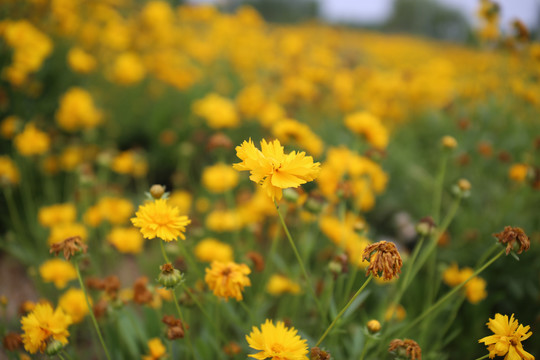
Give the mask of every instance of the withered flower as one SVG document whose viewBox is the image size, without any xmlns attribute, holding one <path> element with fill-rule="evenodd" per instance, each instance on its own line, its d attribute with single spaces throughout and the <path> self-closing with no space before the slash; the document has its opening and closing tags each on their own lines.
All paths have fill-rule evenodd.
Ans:
<svg viewBox="0 0 540 360">
<path fill-rule="evenodd" d="M 148 278 L 143 276 L 137 279 L 134 284 L 133 291 L 133 301 L 138 304 L 146 304 L 152 302 L 153 296 L 151 292 L 148 289 L 146 285 L 148 282 Z"/>
<path fill-rule="evenodd" d="M 225 134 L 220 132 L 215 134 L 210 137 L 207 143 L 207 150 L 211 151 L 218 148 L 228 149 L 232 149 L 233 147 L 233 143 L 231 139 L 226 135 Z"/>
<path fill-rule="evenodd" d="M 20 334 L 14 332 L 10 332 L 5 335 L 2 342 L 5 349 L 9 351 L 14 351 L 19 349 L 22 348 L 23 342 L 22 343 L 22 338 Z"/>
<path fill-rule="evenodd" d="M 323 350 L 322 350 L 318 347 L 313 347 L 311 350 L 310 355 L 310 359 L 313 360 L 330 360 L 331 358 L 331 354 Z"/>
<path fill-rule="evenodd" d="M 226 354 L 231 357 L 233 357 L 238 354 L 242 351 L 242 349 L 239 345 L 239 344 L 233 341 L 225 345 L 223 349 L 225 353 Z"/>
<path fill-rule="evenodd" d="M 421 350 L 420 346 L 414 340 L 408 339 L 400 340 L 402 339 L 395 339 L 390 342 L 388 352 L 395 352 L 398 356 L 405 357 L 411 360 L 422 360 Z"/>
<path fill-rule="evenodd" d="M 254 266 L 254 270 L 257 272 L 261 272 L 264 270 L 265 266 L 265 262 L 263 257 L 260 253 L 253 251 L 249 251 L 246 255 L 246 257 L 252 261 Z"/>
<path fill-rule="evenodd" d="M 170 315 L 166 315 L 162 318 L 162 322 L 166 324 L 168 328 L 167 331 L 167 339 L 172 340 L 185 337 L 185 331 L 189 330 L 189 325 L 182 323 L 181 319 L 177 319 Z"/>
<path fill-rule="evenodd" d="M 379 277 L 379 272 L 382 271 L 384 280 L 390 280 L 395 277 L 398 277 L 398 274 L 401 273 L 402 261 L 401 257 L 394 243 L 385 241 L 381 241 L 370 245 L 365 248 L 363 253 L 362 260 L 368 260 L 370 264 L 366 272 L 366 276 L 371 272 L 375 277 Z"/>
<path fill-rule="evenodd" d="M 521 228 L 517 227 L 506 226 L 502 232 L 493 234 L 494 238 L 495 236 L 502 245 L 506 244 L 506 255 L 508 255 L 513 248 L 519 255 L 523 252 L 528 250 L 530 246 L 530 242 L 529 238 Z"/>
<path fill-rule="evenodd" d="M 82 242 L 81 236 L 74 236 L 68 238 L 61 242 L 52 244 L 50 249 L 50 253 L 54 253 L 56 257 L 62 251 L 65 259 L 69 261 L 71 257 L 77 254 L 82 253 L 86 253 L 88 248 L 86 244 Z"/>
<path fill-rule="evenodd" d="M 94 277 L 90 277 L 86 279 L 86 286 L 90 289 L 105 291 L 109 298 L 113 300 L 117 299 L 118 292 L 121 286 L 119 278 L 115 275 L 110 275 L 103 279 L 101 279 Z"/>
<path fill-rule="evenodd" d="M 105 315 L 108 307 L 108 303 L 105 299 L 101 298 L 97 303 L 93 305 L 93 311 L 94 315 L 96 318 L 100 318 Z"/>
</svg>

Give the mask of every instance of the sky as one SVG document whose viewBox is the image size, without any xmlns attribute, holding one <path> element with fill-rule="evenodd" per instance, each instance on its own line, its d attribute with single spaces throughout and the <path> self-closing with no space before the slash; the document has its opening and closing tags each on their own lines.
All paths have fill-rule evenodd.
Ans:
<svg viewBox="0 0 540 360">
<path fill-rule="evenodd" d="M 319 0 L 322 12 L 324 17 L 331 21 L 356 21 L 370 23 L 374 23 L 382 21 L 389 15 L 392 8 L 393 0 Z M 540 7 L 540 0 L 496 0 L 501 6 L 501 23 L 505 28 L 513 19 L 518 18 L 529 26 L 535 25 Z M 459 10 L 464 13 L 473 24 L 475 20 L 475 14 L 480 0 L 436 0 L 439 2 Z"/>
</svg>

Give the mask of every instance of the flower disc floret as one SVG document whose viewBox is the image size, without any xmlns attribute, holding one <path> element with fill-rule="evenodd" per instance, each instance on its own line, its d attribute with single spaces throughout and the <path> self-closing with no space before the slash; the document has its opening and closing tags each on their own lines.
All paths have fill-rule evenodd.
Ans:
<svg viewBox="0 0 540 360">
<path fill-rule="evenodd" d="M 150 239 L 159 238 L 167 242 L 175 240 L 179 237 L 184 240 L 186 228 L 191 222 L 187 216 L 180 216 L 178 207 L 169 206 L 164 198 L 147 203 L 139 207 L 139 211 L 136 212 L 136 217 L 131 218 L 133 225 L 139 228 L 144 238 Z"/>
<path fill-rule="evenodd" d="M 261 360 L 269 358 L 277 360 L 305 360 L 309 359 L 306 355 L 308 351 L 307 341 L 299 336 L 296 329 L 285 327 L 284 323 L 279 321 L 274 325 L 272 321 L 267 319 L 265 323 L 261 325 L 261 330 L 254 326 L 249 336 L 245 336 L 250 347 L 261 352 L 254 354 L 250 354 L 249 357 Z"/>
</svg>

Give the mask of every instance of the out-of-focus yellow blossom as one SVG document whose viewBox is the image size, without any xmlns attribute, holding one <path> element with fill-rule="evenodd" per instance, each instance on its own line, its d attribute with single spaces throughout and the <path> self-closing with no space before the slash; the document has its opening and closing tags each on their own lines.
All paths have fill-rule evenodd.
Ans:
<svg viewBox="0 0 540 360">
<path fill-rule="evenodd" d="M 50 304 L 37 304 L 30 314 L 21 319 L 21 323 L 23 332 L 22 339 L 25 350 L 33 354 L 39 351 L 42 353 L 46 350 L 48 344 L 52 339 L 57 341 L 64 345 L 68 343 L 67 337 L 69 336 L 68 326 L 72 323 L 71 317 L 67 315 L 59 308 L 54 311 Z"/>
<path fill-rule="evenodd" d="M 236 147 L 237 156 L 243 161 L 232 166 L 237 170 L 242 171 L 250 171 L 250 179 L 264 188 L 268 196 L 274 199 L 280 200 L 282 196 L 282 189 L 293 187 L 295 188 L 307 182 L 314 180 L 319 173 L 320 167 L 320 163 L 314 163 L 312 157 L 307 155 L 303 152 L 296 153 L 295 151 L 285 155 L 283 147 L 277 139 L 268 143 L 263 139 L 261 142 L 261 150 L 257 149 L 251 140 L 244 141 L 241 146 Z"/>
<path fill-rule="evenodd" d="M 56 288 L 61 289 L 65 288 L 68 282 L 77 278 L 75 267 L 69 262 L 59 258 L 55 258 L 46 261 L 39 267 L 39 271 L 40 275 L 44 282 L 53 282 Z"/>
<path fill-rule="evenodd" d="M 178 208 L 180 213 L 184 214 L 188 214 L 190 213 L 193 200 L 193 197 L 190 192 L 183 190 L 174 190 L 170 195 L 168 200 L 170 205 Z"/>
<path fill-rule="evenodd" d="M 47 155 L 43 160 L 41 166 L 43 170 L 43 172 L 47 175 L 53 175 L 57 173 L 58 173 L 59 169 L 60 169 L 58 157 L 53 155 Z"/>
<path fill-rule="evenodd" d="M 18 125 L 20 124 L 21 120 L 16 116 L 9 116 L 5 118 L 1 121 L 0 128 L 0 134 L 6 139 L 12 139 L 17 131 Z"/>
<path fill-rule="evenodd" d="M 218 232 L 223 232 L 234 231 L 239 229 L 243 227 L 243 222 L 242 215 L 236 210 L 214 210 L 207 215 L 205 223 L 208 228 L 213 231 Z"/>
<path fill-rule="evenodd" d="M 443 281 L 449 286 L 454 287 L 462 283 L 470 278 L 474 272 L 472 268 L 466 267 L 459 269 L 456 263 L 452 263 L 443 273 Z M 465 294 L 469 302 L 475 304 L 487 297 L 487 293 L 485 290 L 487 284 L 485 280 L 479 277 L 472 277 L 465 285 Z"/>
<path fill-rule="evenodd" d="M 6 184 L 13 185 L 19 183 L 20 179 L 20 175 L 18 169 L 15 164 L 10 157 L 6 156 L 0 156 L 0 186 Z"/>
<path fill-rule="evenodd" d="M 272 130 L 273 135 L 277 137 L 282 142 L 287 145 L 288 144 L 295 143 L 309 153 L 316 157 L 321 156 L 324 146 L 322 140 L 313 132 L 311 130 L 308 125 L 299 122 L 293 119 L 283 119 L 273 125 Z"/>
<path fill-rule="evenodd" d="M 102 112 L 95 107 L 93 100 L 89 92 L 79 87 L 72 87 L 64 94 L 60 100 L 60 104 L 55 116 L 58 124 L 62 129 L 71 132 L 83 129 L 92 129 L 101 123 L 103 118 Z"/>
<path fill-rule="evenodd" d="M 71 288 L 62 295 L 60 297 L 58 301 L 58 305 L 67 315 L 71 316 L 73 323 L 80 323 L 89 312 L 85 297 L 84 292 L 80 289 Z"/>
<path fill-rule="evenodd" d="M 36 128 L 33 123 L 28 123 L 25 127 L 22 133 L 15 136 L 14 141 L 15 146 L 17 150 L 21 155 L 26 156 L 39 155 L 45 153 L 49 150 L 50 146 L 50 140 L 49 136 L 45 133 Z"/>
<path fill-rule="evenodd" d="M 519 164 L 513 164 L 510 168 L 508 174 L 509 178 L 514 181 L 517 182 L 524 182 L 526 178 L 529 171 L 529 166 L 525 164 L 517 163 Z"/>
<path fill-rule="evenodd" d="M 141 234 L 137 229 L 133 228 L 114 227 L 109 233 L 107 237 L 108 242 L 114 245 L 117 250 L 122 253 L 126 253 L 137 254 L 141 252 L 143 248 L 144 240 Z"/>
<path fill-rule="evenodd" d="M 231 246 L 214 238 L 205 238 L 200 241 L 196 246 L 194 250 L 195 255 L 200 261 L 207 262 L 211 262 L 216 261 L 225 262 L 234 261 L 233 250 Z"/>
<path fill-rule="evenodd" d="M 76 223 L 61 223 L 52 226 L 50 232 L 48 240 L 48 244 L 50 245 L 55 243 L 59 243 L 70 237 L 79 236 L 81 237 L 82 241 L 86 241 L 88 237 L 87 231 L 83 224 Z"/>
<path fill-rule="evenodd" d="M 211 204 L 209 199 L 205 197 L 200 197 L 196 199 L 195 205 L 195 209 L 200 213 L 206 213 L 210 208 L 210 206 Z"/>
<path fill-rule="evenodd" d="M 270 294 L 276 296 L 281 295 L 285 293 L 298 294 L 301 290 L 299 284 L 293 281 L 287 277 L 279 274 L 273 274 L 270 278 L 266 286 L 266 291 Z"/>
<path fill-rule="evenodd" d="M 158 360 L 166 356 L 166 348 L 165 346 L 159 338 L 153 338 L 149 340 L 147 344 L 149 349 L 149 355 L 145 355 L 141 358 L 144 360 Z"/>
<path fill-rule="evenodd" d="M 234 170 L 231 166 L 221 163 L 220 163 L 204 168 L 202 175 L 202 182 L 204 186 L 208 190 L 213 193 L 223 193 L 234 188 L 238 183 L 238 172 Z"/>
<path fill-rule="evenodd" d="M 252 119 L 256 118 L 266 104 L 266 99 L 264 91 L 262 87 L 258 84 L 254 84 L 244 88 L 236 97 L 236 103 L 239 111 L 245 118 Z"/>
<path fill-rule="evenodd" d="M 404 320 L 406 316 L 406 312 L 404 307 L 402 305 L 398 304 L 397 306 L 391 306 L 386 310 L 385 315 L 384 317 L 386 321 L 393 319 L 400 321 Z"/>
<path fill-rule="evenodd" d="M 231 128 L 235 127 L 239 125 L 239 118 L 234 103 L 230 100 L 214 93 L 211 93 L 193 103 L 192 107 L 192 111 L 198 116 L 205 119 L 209 127 L 214 129 Z"/>
<path fill-rule="evenodd" d="M 65 203 L 61 204 L 56 204 L 48 206 L 41 207 L 38 212 L 38 220 L 40 224 L 44 227 L 50 228 L 54 226 L 66 223 L 73 223 L 76 219 L 77 215 L 76 206 L 72 203 Z"/>
<path fill-rule="evenodd" d="M 102 219 L 109 221 L 112 225 L 122 225 L 128 222 L 134 211 L 134 206 L 130 200 L 124 198 L 116 197 L 102 197 L 96 205 L 99 210 Z"/>
<path fill-rule="evenodd" d="M 120 174 L 129 175 L 136 177 L 140 177 L 146 175 L 148 169 L 148 165 L 146 161 L 140 152 L 133 150 L 126 150 L 115 156 L 111 164 L 112 170 Z"/>
<path fill-rule="evenodd" d="M 90 226 L 95 228 L 95 227 L 99 226 L 103 219 L 101 212 L 98 206 L 92 206 L 87 209 L 87 210 L 83 216 L 84 222 L 86 224 Z"/>
<path fill-rule="evenodd" d="M 80 165 L 84 160 L 84 149 L 79 146 L 67 146 L 62 152 L 59 158 L 60 163 L 61 167 L 64 171 L 72 171 L 76 169 L 78 165 Z"/>
<path fill-rule="evenodd" d="M 465 286 L 465 293 L 467 298 L 470 303 L 475 304 L 479 302 L 487 297 L 487 293 L 485 289 L 487 284 L 485 280 L 479 277 L 473 277 Z"/>
<path fill-rule="evenodd" d="M 211 263 L 210 268 L 206 268 L 205 282 L 217 297 L 227 300 L 232 297 L 239 301 L 243 300 L 243 296 L 242 292 L 246 286 L 251 286 L 251 282 L 248 276 L 251 272 L 248 266 L 244 264 L 239 264 L 232 262 L 223 262 L 215 261 Z"/>
<path fill-rule="evenodd" d="M 345 117 L 345 124 L 350 130 L 359 135 L 365 136 L 366 140 L 374 147 L 381 150 L 386 148 L 388 144 L 388 131 L 382 123 L 379 118 L 368 112 L 365 111 L 361 112 L 356 112 Z"/>
<path fill-rule="evenodd" d="M 95 58 L 90 54 L 86 52 L 81 48 L 77 47 L 73 47 L 68 53 L 67 57 L 68 63 L 71 69 L 75 72 L 85 74 L 92 72 L 96 67 L 97 63 Z"/>
<path fill-rule="evenodd" d="M 123 53 L 117 57 L 113 65 L 112 72 L 112 80 L 116 83 L 123 85 L 131 85 L 135 84 L 139 82 L 144 78 L 146 74 L 146 70 L 142 61 L 140 57 L 136 53 L 132 52 Z"/>
<path fill-rule="evenodd" d="M 269 128 L 279 121 L 286 118 L 286 113 L 282 106 L 275 102 L 269 102 L 264 105 L 258 115 L 258 119 L 262 126 Z"/>
</svg>

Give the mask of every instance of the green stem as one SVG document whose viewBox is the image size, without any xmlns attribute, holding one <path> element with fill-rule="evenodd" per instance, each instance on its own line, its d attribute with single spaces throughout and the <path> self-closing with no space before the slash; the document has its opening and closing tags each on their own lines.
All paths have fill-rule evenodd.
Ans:
<svg viewBox="0 0 540 360">
<path fill-rule="evenodd" d="M 253 323 L 255 322 L 252 313 L 251 309 L 248 307 L 247 306 L 244 301 L 241 301 L 239 302 L 241 306 L 247 313 L 250 319 L 251 323 Z"/>
<path fill-rule="evenodd" d="M 57 357 L 61 360 L 65 360 L 59 352 L 57 355 Z"/>
<path fill-rule="evenodd" d="M 163 244 L 163 240 L 159 239 L 161 250 L 163 256 L 166 262 L 166 263 L 170 263 L 172 264 L 169 259 L 167 255 Z"/>
<path fill-rule="evenodd" d="M 473 278 L 479 274 L 500 257 L 505 253 L 504 248 L 503 250 L 493 257 L 493 258 L 480 268 L 475 271 L 472 275 L 460 284 L 455 287 L 451 290 L 444 296 L 438 301 L 425 311 L 407 326 L 403 331 L 405 333 L 413 327 L 430 314 L 444 303 L 465 285 L 469 280 Z"/>
<path fill-rule="evenodd" d="M 437 175 L 435 184 L 433 202 L 433 210 L 432 210 L 435 223 L 439 223 L 440 213 L 440 209 L 442 200 L 442 196 L 444 181 L 444 176 L 446 171 L 446 167 L 448 155 L 449 154 L 445 151 L 442 156 L 441 161 Z"/>
<path fill-rule="evenodd" d="M 179 305 L 179 304 L 176 293 L 174 289 L 170 290 L 172 292 L 175 305 L 177 311 L 180 319 L 185 329 L 185 337 L 187 341 L 191 354 L 192 358 L 196 359 L 195 353 L 189 334 L 187 330 L 187 325 L 184 319 L 183 314 Z"/>
<path fill-rule="evenodd" d="M 479 358 L 475 359 L 476 360 L 481 360 L 486 358 L 489 357 L 490 354 L 489 353 Z"/>
<path fill-rule="evenodd" d="M 68 360 L 72 360 L 71 356 L 64 350 L 62 350 L 62 352 L 64 355 Z"/>
<path fill-rule="evenodd" d="M 24 227 L 17 209 L 13 196 L 12 189 L 7 186 L 4 191 L 4 194 L 8 208 L 9 214 L 15 227 L 15 231 L 19 236 L 23 236 L 24 232 Z"/>
<path fill-rule="evenodd" d="M 321 337 L 318 341 L 315 346 L 318 347 L 322 342 L 341 317 L 354 301 L 360 294 L 372 279 L 374 277 L 373 276 L 372 273 L 360 288 L 345 306 L 338 314 L 331 324 L 330 325 L 325 331 Z"/>
<path fill-rule="evenodd" d="M 275 199 L 274 202 L 280 221 L 288 239 L 291 246 L 299 264 L 301 268 L 303 274 L 305 278 L 310 292 L 315 302 L 319 312 L 322 316 L 324 313 L 322 307 L 316 295 L 304 265 L 303 260 L 302 260 L 295 244 L 291 236 L 287 226 L 279 210 L 279 207 Z"/>
<path fill-rule="evenodd" d="M 360 356 L 359 360 L 363 360 L 365 356 L 367 350 L 367 346 L 369 341 L 369 337 L 367 337 L 363 347 L 362 352 Z"/>
<path fill-rule="evenodd" d="M 94 315 L 93 310 L 91 305 L 85 288 L 82 279 L 79 268 L 79 264 L 75 261 L 75 268 L 78 279 L 81 289 L 83 292 L 92 321 L 97 333 L 102 346 L 106 356 L 108 360 L 111 360 L 109 353 L 106 347 L 96 319 Z"/>
</svg>

